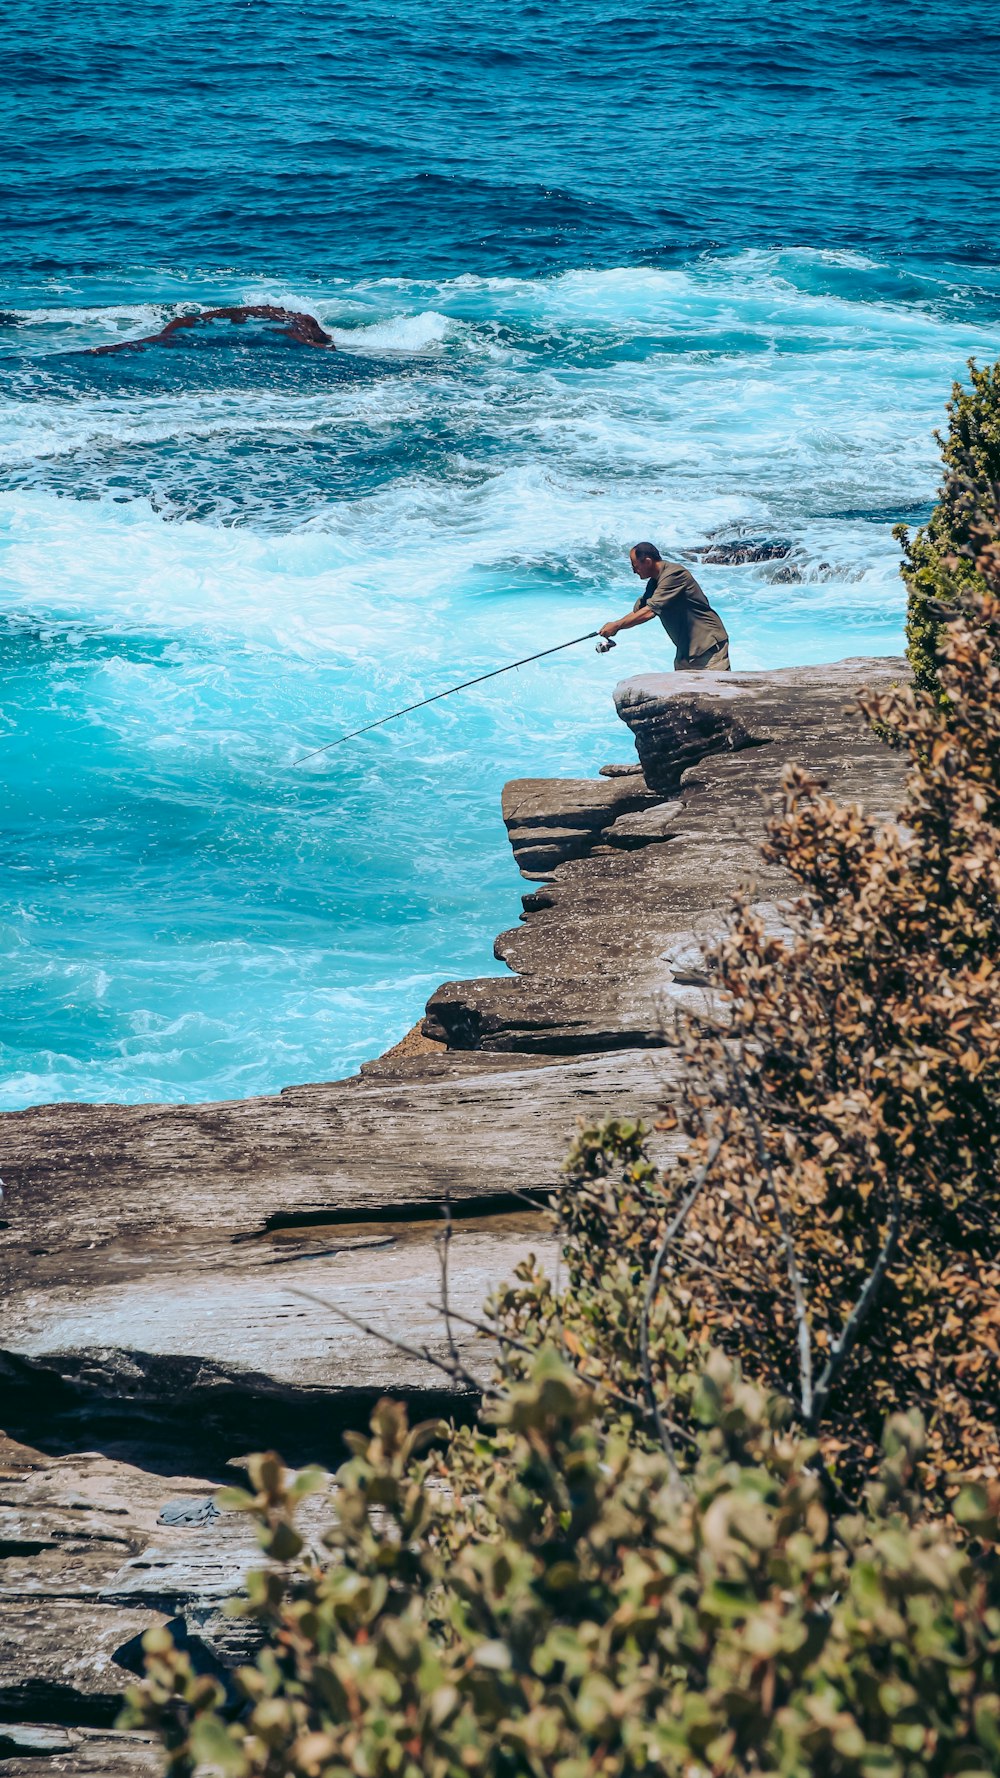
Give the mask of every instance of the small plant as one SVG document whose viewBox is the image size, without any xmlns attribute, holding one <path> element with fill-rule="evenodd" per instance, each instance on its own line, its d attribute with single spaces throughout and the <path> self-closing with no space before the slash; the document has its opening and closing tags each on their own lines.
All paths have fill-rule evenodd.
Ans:
<svg viewBox="0 0 1000 1778">
<path fill-rule="evenodd" d="M 937 655 L 941 625 L 955 599 L 968 590 L 982 590 L 982 580 L 976 571 L 970 545 L 979 498 L 1000 483 L 1000 362 L 981 370 L 970 360 L 971 389 L 954 383 L 946 438 L 939 436 L 944 472 L 938 503 L 928 522 L 911 540 L 906 526 L 897 526 L 893 534 L 904 548 L 904 561 L 901 571 L 908 590 L 907 651 L 918 688 L 938 692 Z"/>
</svg>

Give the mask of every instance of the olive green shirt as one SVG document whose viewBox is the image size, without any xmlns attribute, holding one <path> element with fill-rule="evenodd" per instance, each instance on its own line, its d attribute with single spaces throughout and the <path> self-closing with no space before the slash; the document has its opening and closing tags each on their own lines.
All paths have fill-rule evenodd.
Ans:
<svg viewBox="0 0 1000 1778">
<path fill-rule="evenodd" d="M 646 605 L 655 612 L 676 648 L 675 666 L 727 645 L 729 638 L 722 620 L 710 605 L 704 592 L 691 573 L 681 564 L 664 562 L 658 575 L 649 580 L 633 609 L 637 611 Z"/>
</svg>

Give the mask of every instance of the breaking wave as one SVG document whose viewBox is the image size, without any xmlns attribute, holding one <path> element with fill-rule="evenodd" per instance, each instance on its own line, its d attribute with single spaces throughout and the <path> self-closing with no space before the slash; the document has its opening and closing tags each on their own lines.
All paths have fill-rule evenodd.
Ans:
<svg viewBox="0 0 1000 1778">
<path fill-rule="evenodd" d="M 628 638 L 609 660 L 585 647 L 473 691 L 296 770 L 299 753 L 425 693 L 599 624 L 633 597 L 624 550 L 641 533 L 673 553 L 709 551 L 698 572 L 731 628 L 734 664 L 752 668 L 898 650 L 903 638 L 894 520 L 918 521 L 933 500 L 942 397 L 969 354 L 996 355 L 998 304 L 990 276 L 823 251 L 754 249 L 657 268 L 566 269 L 555 275 L 288 281 L 130 274 L 126 301 L 79 275 L 57 292 L 23 291 L 0 336 L 0 637 L 6 697 L 0 732 L 6 783 L 2 1105 L 57 1098 L 198 1099 L 246 1094 L 346 1072 L 401 1034 L 441 978 L 492 971 L 492 935 L 516 919 L 520 886 L 498 818 L 500 786 L 511 775 L 591 772 L 626 749 L 609 697 L 614 677 L 669 662 L 659 637 Z M 335 340 L 336 352 L 289 351 L 286 342 L 224 329 L 209 351 L 183 337 L 168 351 L 91 353 L 159 330 L 183 312 L 237 303 L 306 313 Z M 715 546 L 780 539 L 768 556 Z"/>
</svg>

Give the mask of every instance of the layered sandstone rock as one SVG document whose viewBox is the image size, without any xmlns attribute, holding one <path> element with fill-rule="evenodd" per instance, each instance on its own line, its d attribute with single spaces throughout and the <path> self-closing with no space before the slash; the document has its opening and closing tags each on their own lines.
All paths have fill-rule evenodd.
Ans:
<svg viewBox="0 0 1000 1778">
<path fill-rule="evenodd" d="M 669 956 L 696 931 L 713 928 L 742 884 L 770 902 L 787 887 L 781 873 L 762 864 L 758 850 L 787 765 L 798 760 L 841 797 L 860 800 L 879 816 L 893 812 L 901 783 L 903 763 L 862 724 L 855 701 L 861 687 L 901 677 L 905 662 L 863 661 L 758 674 L 658 674 L 630 678 L 616 687 L 616 707 L 634 736 L 643 773 L 593 781 L 523 780 L 509 787 L 505 810 L 515 847 L 527 832 L 518 857 L 525 875 L 538 876 L 539 838 L 568 828 L 567 810 L 586 834 L 586 851 L 553 859 L 543 886 L 524 897 L 522 923 L 497 939 L 494 953 L 514 972 L 509 976 L 445 984 L 430 998 L 423 1032 L 456 1048 L 543 1054 L 565 1054 L 667 1045 L 679 994 Z"/>
<path fill-rule="evenodd" d="M 655 1123 L 658 1106 L 684 1088 L 672 1041 L 673 1014 L 703 988 L 702 948 L 741 883 L 771 908 L 789 884 L 759 861 L 758 845 L 788 763 L 803 762 L 837 794 L 888 816 L 896 806 L 904 764 L 866 731 L 854 705 L 859 687 L 902 676 L 902 661 L 864 661 L 768 674 L 639 675 L 617 687 L 616 706 L 634 736 L 641 766 L 614 766 L 595 780 L 519 780 L 506 787 L 503 812 L 517 860 L 531 880 L 520 924 L 496 940 L 506 975 L 445 985 L 430 999 L 422 1030 L 352 1080 L 290 1088 L 277 1096 L 215 1106 L 45 1106 L 0 1119 L 5 1226 L 0 1233 L 0 1384 L 11 1442 L 0 1470 L 0 1753 L 10 1773 L 150 1771 L 151 1748 L 110 1728 L 142 1627 L 170 1620 L 211 1663 L 229 1659 L 218 1607 L 252 1557 L 238 1521 L 164 1528 L 156 1514 L 169 1496 L 210 1491 L 246 1450 L 276 1444 L 290 1461 L 339 1461 L 343 1428 L 362 1424 L 379 1393 L 408 1396 L 417 1412 L 474 1411 L 474 1396 L 434 1366 L 446 1357 L 435 1238 L 446 1199 L 453 1218 L 451 1303 L 474 1318 L 490 1284 L 550 1241 L 539 1206 L 562 1185 L 561 1160 L 577 1122 L 628 1111 Z M 461 1354 L 474 1375 L 489 1365 L 488 1347 L 463 1325 Z M 654 1155 L 668 1160 L 672 1135 L 653 1131 Z M 372 1326 L 404 1346 L 386 1347 Z"/>
</svg>

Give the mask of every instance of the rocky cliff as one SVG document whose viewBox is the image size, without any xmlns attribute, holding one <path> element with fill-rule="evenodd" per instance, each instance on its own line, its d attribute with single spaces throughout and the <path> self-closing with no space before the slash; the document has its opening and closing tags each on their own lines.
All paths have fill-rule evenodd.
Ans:
<svg viewBox="0 0 1000 1778">
<path fill-rule="evenodd" d="M 204 1513 L 165 1525 L 158 1516 L 177 1495 L 203 1500 L 247 1450 L 276 1443 L 291 1460 L 339 1460 L 341 1430 L 364 1421 L 377 1394 L 392 1390 L 425 1410 L 473 1411 L 475 1401 L 433 1367 L 446 1348 L 439 1317 L 436 1236 L 445 1199 L 454 1219 L 452 1303 L 474 1317 L 490 1283 L 549 1241 L 540 1207 L 560 1183 L 561 1159 L 576 1122 L 623 1110 L 653 1120 L 679 1078 L 670 1038 L 673 1012 L 704 987 L 700 948 L 741 883 L 770 903 L 788 886 L 759 862 L 758 844 L 787 763 L 803 762 L 837 794 L 888 816 L 898 800 L 902 762 L 867 733 L 853 703 L 860 686 L 903 675 L 904 662 L 887 659 L 762 674 L 637 676 L 618 686 L 615 703 L 634 738 L 639 763 L 608 766 L 596 780 L 520 780 L 506 786 L 502 810 L 516 859 L 530 882 L 521 920 L 494 948 L 510 973 L 438 989 L 416 1034 L 351 1080 L 291 1088 L 274 1097 L 212 1106 L 44 1106 L 0 1119 L 4 1184 L 0 1361 L 7 1442 L 0 1446 L 0 1753 L 9 1773 L 156 1769 L 148 1747 L 109 1728 L 144 1625 L 173 1620 L 208 1667 L 233 1658 L 218 1606 L 251 1557 L 239 1527 Z M 471 1330 L 461 1343 L 470 1370 L 489 1361 Z M 366 1324 L 397 1338 L 408 1350 L 384 1346 Z M 653 1132 L 655 1152 L 667 1159 L 671 1137 Z"/>
</svg>

